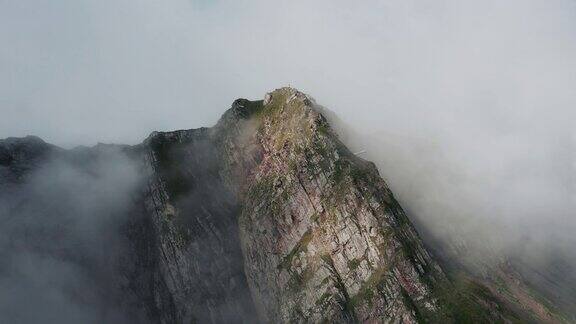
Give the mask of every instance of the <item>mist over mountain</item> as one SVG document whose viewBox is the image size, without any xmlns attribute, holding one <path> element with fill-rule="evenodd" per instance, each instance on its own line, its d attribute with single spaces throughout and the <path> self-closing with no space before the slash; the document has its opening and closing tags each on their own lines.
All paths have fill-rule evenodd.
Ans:
<svg viewBox="0 0 576 324">
<path fill-rule="evenodd" d="M 101 146 L 64 151 L 35 137 L 11 138 L 0 141 L 0 215 L 2 224 L 0 250 L 2 255 L 0 282 L 0 321 L 6 323 L 73 322 L 94 323 L 98 321 L 111 322 L 138 322 L 144 317 L 138 313 L 130 313 L 130 296 L 123 293 L 119 287 L 124 278 L 117 275 L 120 267 L 126 267 L 120 257 L 130 248 L 122 228 L 129 222 L 134 221 L 141 216 L 130 212 L 142 178 L 137 172 L 135 165 L 116 146 Z"/>
<path fill-rule="evenodd" d="M 503 309 L 491 312 L 507 319 L 576 322 L 576 237 L 576 109 L 576 5 L 574 0 L 445 0 L 435 1 L 389 0 L 352 3 L 348 1 L 180 0 L 159 1 L 109 0 L 10 0 L 0 2 L 0 136 L 0 193 L 0 322 L 65 322 L 187 321 L 191 316 L 202 322 L 282 316 L 299 312 L 293 303 L 281 311 L 253 300 L 255 292 L 280 290 L 285 288 L 257 286 L 253 282 L 273 282 L 270 278 L 246 277 L 247 266 L 272 274 L 278 269 L 262 268 L 250 246 L 276 244 L 269 254 L 285 257 L 304 252 L 298 271 L 319 263 L 302 246 L 325 246 L 295 224 L 312 216 L 286 207 L 263 212 L 270 215 L 291 214 L 297 232 L 263 223 L 240 231 L 243 206 L 273 205 L 277 197 L 242 197 L 256 181 L 250 177 L 264 172 L 231 168 L 242 174 L 224 175 L 228 161 L 258 160 L 267 154 L 232 153 L 222 148 L 222 112 L 238 97 L 262 100 L 262 94 L 274 86 L 291 86 L 314 96 L 325 108 L 311 102 L 309 106 L 326 118 L 335 138 L 360 159 L 373 162 L 421 239 L 427 264 L 438 264 L 453 286 L 472 282 L 488 289 Z M 344 307 L 343 320 L 358 320 L 370 313 L 364 306 L 349 306 L 356 288 L 348 282 L 369 282 L 366 268 L 352 259 L 350 266 L 337 268 L 338 276 L 352 268 L 355 279 L 345 279 L 328 300 Z M 239 122 L 237 143 L 264 146 L 265 138 L 253 139 L 263 121 L 251 115 Z M 339 158 L 321 153 L 298 160 L 298 170 L 307 165 L 323 168 L 321 161 Z M 175 227 L 153 222 L 158 213 L 181 220 Z M 308 133 L 287 149 L 299 157 Z M 273 136 L 284 141 L 283 130 L 297 132 L 300 125 L 288 124 Z M 445 315 L 457 322 L 457 307 L 445 300 L 438 303 L 453 306 Z M 168 164 L 149 162 L 149 155 L 165 157 Z M 382 270 L 382 264 L 367 256 L 369 267 Z M 285 179 L 270 192 L 287 192 Z M 432 320 L 420 311 L 407 317 Z M 312 311 L 297 318 L 316 320 Z M 339 200 L 328 205 L 347 206 L 348 200 Z M 250 231 L 261 227 L 275 236 Z M 392 314 L 406 314 L 399 303 Z M 252 245 L 240 237 L 254 237 Z M 281 142 L 270 151 L 280 152 Z"/>
<path fill-rule="evenodd" d="M 102 145 L 65 150 L 47 143 L 36 137 L 10 138 L 0 141 L 0 207 L 3 226 L 1 246 L 2 322 L 168 323 L 183 322 L 221 323 L 236 322 L 357 322 L 388 321 L 409 323 L 514 322 L 560 322 L 571 321 L 571 283 L 563 264 L 552 269 L 548 264 L 491 250 L 492 243 L 482 244 L 465 236 L 460 240 L 459 223 L 441 239 L 435 236 L 438 224 L 422 222 L 409 206 L 406 214 L 372 162 L 365 161 L 343 144 L 356 139 L 330 123 L 340 124 L 335 116 L 306 95 L 292 88 L 279 88 L 258 101 L 237 99 L 214 127 L 153 133 L 139 145 Z M 557 249 L 551 259 L 570 256 Z"/>
</svg>

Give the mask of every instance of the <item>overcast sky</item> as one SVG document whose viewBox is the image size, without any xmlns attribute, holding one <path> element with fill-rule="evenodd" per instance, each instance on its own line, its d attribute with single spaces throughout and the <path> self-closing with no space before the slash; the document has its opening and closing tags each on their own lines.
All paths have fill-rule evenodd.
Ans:
<svg viewBox="0 0 576 324">
<path fill-rule="evenodd" d="M 456 131 L 508 133 L 517 128 L 530 127 L 537 132 L 564 131 L 574 119 L 576 64 L 576 9 L 572 0 L 456 1 L 452 0 L 428 1 L 393 0 L 353 2 L 349 1 L 169 0 L 1 0 L 0 9 L 0 137 L 34 134 L 56 144 L 67 146 L 100 142 L 138 143 L 151 131 L 212 125 L 236 97 L 261 98 L 266 91 L 289 84 L 308 92 L 358 128 L 408 133 Z M 554 125 L 553 129 L 541 129 L 540 122 Z"/>
<path fill-rule="evenodd" d="M 528 183 L 526 176 L 514 183 L 518 174 L 548 179 L 546 186 L 574 198 L 576 163 L 576 3 L 572 0 L 417 0 L 346 1 L 342 0 L 294 1 L 239 0 L 0 0 L 0 138 L 33 134 L 61 146 L 90 145 L 100 142 L 139 143 L 152 131 L 212 126 L 235 98 L 261 99 L 266 92 L 289 84 L 307 92 L 357 130 L 385 139 L 403 137 L 421 143 L 431 143 L 444 153 L 448 169 L 461 170 L 477 180 L 492 177 L 508 179 L 504 186 L 543 187 L 541 180 Z M 429 157 L 422 153 L 414 159 L 426 162 Z M 521 194 L 516 200 L 535 199 Z"/>
<path fill-rule="evenodd" d="M 481 222 L 489 231 L 502 228 L 514 247 L 525 245 L 526 238 L 572 251 L 576 243 L 576 79 L 576 6 L 574 0 L 317 0 L 0 0 L 0 138 L 33 134 L 60 146 L 92 145 L 98 142 L 135 144 L 140 142 L 152 131 L 212 126 L 235 98 L 260 99 L 268 91 L 288 84 L 307 92 L 357 130 L 370 135 L 369 152 L 413 218 L 440 228 L 461 224 L 469 228 L 461 234 L 477 233 Z"/>
</svg>

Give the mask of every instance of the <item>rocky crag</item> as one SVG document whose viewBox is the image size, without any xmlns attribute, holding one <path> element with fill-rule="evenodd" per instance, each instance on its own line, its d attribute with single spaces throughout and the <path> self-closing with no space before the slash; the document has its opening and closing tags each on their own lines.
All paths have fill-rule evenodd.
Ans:
<svg viewBox="0 0 576 324">
<path fill-rule="evenodd" d="M 357 157 L 342 144 L 312 98 L 291 88 L 282 88 L 267 94 L 262 101 L 237 100 L 214 127 L 170 132 L 154 132 L 142 144 L 134 146 L 99 146 L 66 151 L 47 144 L 37 138 L 0 140 L 0 199 L 24 188 L 34 170 L 55 159 L 77 166 L 79 172 L 98 178 L 91 162 L 109 151 L 121 156 L 135 165 L 139 179 L 129 188 L 129 202 L 118 213 L 124 215 L 116 230 L 124 247 L 107 259 L 109 271 L 103 277 L 97 270 L 90 272 L 91 281 L 107 280 L 103 293 L 105 301 L 94 320 L 170 323 L 211 323 L 242 322 L 284 323 L 301 322 L 471 323 L 518 322 L 531 319 L 512 311 L 485 287 L 468 278 L 448 276 L 426 249 L 415 229 L 372 163 Z M 102 259 L 88 256 L 83 259 L 56 249 L 40 252 L 73 262 L 83 268 L 97 266 Z M 44 201 L 31 201 L 41 210 L 35 222 L 52 216 Z M 110 302 L 117 304 L 122 316 L 110 318 L 103 315 Z M 13 219 L 19 204 L 2 209 L 5 218 Z M 24 189 L 20 196 L 30 197 Z"/>
</svg>

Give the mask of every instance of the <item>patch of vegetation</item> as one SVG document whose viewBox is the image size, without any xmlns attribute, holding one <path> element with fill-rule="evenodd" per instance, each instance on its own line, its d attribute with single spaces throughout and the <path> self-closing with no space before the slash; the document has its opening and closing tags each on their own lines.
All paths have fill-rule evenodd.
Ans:
<svg viewBox="0 0 576 324">
<path fill-rule="evenodd" d="M 273 187 L 274 179 L 271 177 L 263 177 L 254 183 L 249 189 L 247 193 L 248 197 L 253 201 L 271 201 L 274 196 L 274 192 Z"/>
<path fill-rule="evenodd" d="M 324 304 L 332 295 L 331 293 L 327 292 L 326 292 L 322 294 L 321 297 L 316 300 L 316 306 L 320 306 Z"/>
<path fill-rule="evenodd" d="M 353 180 L 353 181 L 358 182 L 366 181 L 370 181 L 370 171 L 368 170 L 364 167 L 356 163 L 350 166 L 350 175 Z"/>
<path fill-rule="evenodd" d="M 271 95 L 272 95 L 271 101 L 265 105 L 261 101 L 261 107 L 255 110 L 255 114 L 254 115 L 258 118 L 272 117 L 276 113 L 279 111 L 286 100 L 286 95 L 278 91 L 274 91 Z"/>
<path fill-rule="evenodd" d="M 323 261 L 329 266 L 333 268 L 334 267 L 332 258 L 331 257 L 329 254 L 323 254 L 320 256 Z"/>
<path fill-rule="evenodd" d="M 317 138 L 312 142 L 312 146 L 315 152 L 319 155 L 324 157 L 328 155 L 328 150 L 324 142 Z"/>
<path fill-rule="evenodd" d="M 320 134 L 327 135 L 329 134 L 329 127 L 328 123 L 324 122 L 322 122 L 317 126 L 317 130 Z"/>
<path fill-rule="evenodd" d="M 316 212 L 310 217 L 311 222 L 315 222 L 319 219 L 320 213 Z"/>
<path fill-rule="evenodd" d="M 307 252 L 307 247 L 313 237 L 311 229 L 308 229 L 303 235 L 300 240 L 296 245 L 283 259 L 278 265 L 278 269 L 289 269 L 292 263 L 293 257 L 302 252 Z"/>
<path fill-rule="evenodd" d="M 373 298 L 379 293 L 379 285 L 385 282 L 386 278 L 387 268 L 382 267 L 375 270 L 367 280 L 363 284 L 357 294 L 351 297 L 349 301 L 351 307 L 354 308 L 362 304 L 366 303 L 371 307 Z"/>
<path fill-rule="evenodd" d="M 436 323 L 444 322 L 448 321 L 456 323 L 520 323 L 521 321 L 517 316 L 498 301 L 486 287 L 462 275 L 454 277 L 451 283 L 447 282 L 436 288 L 435 292 L 442 310 L 437 314 L 428 314 L 428 321 Z"/>
<path fill-rule="evenodd" d="M 376 287 L 365 287 L 350 299 L 349 303 L 351 308 L 355 308 L 365 303 L 370 307 L 371 307 L 373 302 L 373 298 L 377 295 L 378 291 L 377 293 Z"/>
<path fill-rule="evenodd" d="M 401 292 L 403 300 L 404 300 L 404 304 L 408 306 L 408 308 L 414 312 L 416 319 L 418 323 L 425 323 L 426 321 L 423 317 L 417 306 L 409 295 L 404 288 L 401 288 Z"/>
<path fill-rule="evenodd" d="M 344 176 L 344 172 L 346 165 L 342 159 L 340 159 L 336 161 L 335 160 L 334 171 L 332 174 L 332 180 L 337 184 L 341 182 L 343 180 Z"/>
<path fill-rule="evenodd" d="M 305 286 L 315 274 L 315 269 L 309 264 L 300 274 L 293 272 L 291 277 L 288 283 L 288 290 L 293 293 L 301 292 L 303 286 Z"/>
<path fill-rule="evenodd" d="M 355 270 L 360 266 L 361 260 L 359 259 L 352 259 L 354 260 L 349 260 L 347 264 L 348 264 L 349 269 L 353 271 L 354 270 Z"/>
<path fill-rule="evenodd" d="M 233 123 L 240 119 L 248 119 L 254 116 L 259 115 L 263 109 L 263 100 L 252 101 L 244 98 L 240 98 L 235 100 L 233 104 L 233 108 L 228 110 L 224 115 L 223 118 L 228 123 L 232 122 Z"/>
<path fill-rule="evenodd" d="M 424 271 L 423 275 L 428 273 L 430 269 L 428 264 L 426 263 L 422 264 L 418 258 L 418 247 L 416 241 L 401 234 L 402 236 L 402 250 L 405 257 L 409 259 L 413 262 L 415 262 L 419 263 L 422 267 Z"/>
<path fill-rule="evenodd" d="M 263 204 L 263 211 L 256 214 L 262 215 L 266 215 L 274 217 L 279 217 L 285 214 L 286 202 L 292 197 L 293 189 L 293 184 L 285 184 L 288 180 L 282 175 L 269 175 L 261 178 L 252 185 L 247 191 L 248 200 L 252 202 L 256 205 Z"/>
<path fill-rule="evenodd" d="M 243 102 L 245 114 L 247 115 L 241 116 L 245 118 L 246 118 L 252 115 L 260 113 L 263 109 L 264 105 L 263 104 L 263 100 L 253 101 L 247 100 Z"/>
<path fill-rule="evenodd" d="M 525 288 L 528 294 L 536 301 L 550 314 L 552 314 L 557 317 L 567 322 L 568 322 L 568 317 L 564 314 L 550 302 L 550 301 L 535 290 L 530 287 Z"/>
</svg>

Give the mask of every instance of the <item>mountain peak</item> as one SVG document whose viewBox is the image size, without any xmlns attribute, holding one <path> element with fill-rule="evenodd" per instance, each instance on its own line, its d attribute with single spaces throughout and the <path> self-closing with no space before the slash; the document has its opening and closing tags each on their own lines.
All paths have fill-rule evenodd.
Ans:
<svg viewBox="0 0 576 324">
<path fill-rule="evenodd" d="M 112 151 L 123 158 L 104 156 L 112 164 L 132 161 L 141 178 L 128 182 L 138 188 L 126 194 L 125 219 L 117 242 L 128 242 L 117 257 L 108 260 L 114 278 L 123 278 L 106 286 L 116 302 L 132 312 L 146 314 L 148 321 L 165 323 L 180 322 L 327 322 L 487 322 L 515 320 L 516 316 L 496 301 L 486 289 L 471 281 L 455 285 L 424 246 L 414 227 L 373 164 L 356 156 L 340 140 L 313 98 L 293 88 L 285 87 L 267 93 L 262 100 L 236 99 L 214 127 L 153 133 L 141 144 Z M 74 162 L 74 174 L 86 173 L 79 191 L 105 173 L 97 163 L 83 163 L 106 150 L 97 147 L 71 151 L 57 150 L 55 154 L 64 154 Z M 27 203 L 35 210 L 46 210 L 51 218 L 58 219 L 69 210 L 82 211 L 85 207 L 78 198 L 78 206 L 64 179 L 63 188 L 53 187 L 66 193 L 66 203 L 45 198 L 15 204 L 14 210 Z M 16 168 L 6 168 L 3 162 L 0 166 L 0 180 L 9 179 Z M 77 265 L 75 256 L 47 255 Z M 88 255 L 85 264 L 101 264 L 96 255 Z M 0 159 L 6 146 L 16 140 L 0 141 Z M 89 196 L 111 190 L 110 186 L 89 192 Z M 96 204 L 100 213 L 107 213 L 106 204 Z M 45 203 L 52 207 L 62 204 L 68 208 L 47 209 Z M 32 173 L 40 165 L 30 165 L 27 170 Z M 84 246 L 75 241 L 71 246 Z M 95 272 L 93 281 L 101 277 Z M 41 141 L 29 139 L 41 146 Z M 26 185 L 20 191 L 26 193 Z"/>
</svg>

